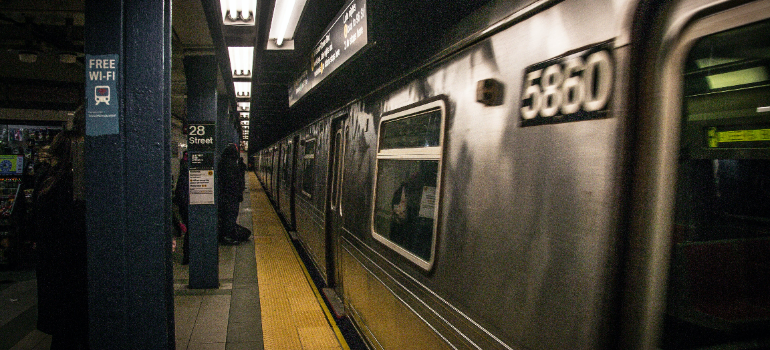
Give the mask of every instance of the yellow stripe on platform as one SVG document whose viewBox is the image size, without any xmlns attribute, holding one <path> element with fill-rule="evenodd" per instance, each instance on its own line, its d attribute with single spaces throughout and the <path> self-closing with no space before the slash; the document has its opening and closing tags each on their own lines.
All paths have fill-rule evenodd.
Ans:
<svg viewBox="0 0 770 350">
<path fill-rule="evenodd" d="M 252 233 L 254 238 L 262 319 L 264 350 L 285 349 L 329 350 L 333 349 L 350 350 L 318 291 L 315 287 L 305 267 L 291 243 L 287 233 L 253 172 L 248 174 L 249 178 L 253 219 Z"/>
</svg>

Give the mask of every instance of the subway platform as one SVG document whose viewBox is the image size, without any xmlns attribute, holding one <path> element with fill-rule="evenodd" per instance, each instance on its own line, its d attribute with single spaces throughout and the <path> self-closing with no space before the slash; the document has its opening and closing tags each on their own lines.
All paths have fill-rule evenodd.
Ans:
<svg viewBox="0 0 770 350">
<path fill-rule="evenodd" d="M 294 245 L 254 174 L 249 172 L 247 176 L 247 187 L 237 223 L 252 230 L 252 239 L 239 245 L 219 247 L 219 289 L 188 289 L 188 267 L 181 264 L 181 241 L 174 253 L 174 288 L 176 349 L 235 350 L 281 349 L 296 350 L 365 349 L 364 345 L 346 319 L 336 319 L 318 290 L 321 286 L 316 273 L 304 265 L 302 252 Z M 50 336 L 36 330 L 37 300 L 34 270 L 0 271 L 0 310 L 0 349 L 23 349 L 46 350 L 50 348 Z"/>
</svg>

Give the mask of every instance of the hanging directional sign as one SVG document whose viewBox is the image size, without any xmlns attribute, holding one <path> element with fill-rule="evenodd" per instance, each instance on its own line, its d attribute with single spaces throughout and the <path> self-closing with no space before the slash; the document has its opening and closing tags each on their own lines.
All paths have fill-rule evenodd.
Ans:
<svg viewBox="0 0 770 350">
<path fill-rule="evenodd" d="M 312 53 L 311 64 L 305 71 L 301 72 L 299 77 L 289 89 L 289 105 L 292 105 L 309 91 L 362 49 L 368 42 L 366 0 L 351 0 L 337 15 L 334 20 L 327 28 L 320 40 L 315 46 Z"/>
<path fill-rule="evenodd" d="M 110 135 L 119 133 L 119 121 L 120 101 L 118 87 L 119 55 L 115 54 L 107 55 L 86 55 L 85 67 L 86 75 L 86 97 L 87 101 L 86 116 L 86 134 L 90 136 Z"/>
</svg>

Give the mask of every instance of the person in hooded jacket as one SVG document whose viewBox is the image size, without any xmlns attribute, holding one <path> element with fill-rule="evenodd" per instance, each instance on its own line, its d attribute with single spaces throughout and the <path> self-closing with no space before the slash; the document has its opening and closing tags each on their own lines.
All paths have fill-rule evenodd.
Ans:
<svg viewBox="0 0 770 350">
<path fill-rule="evenodd" d="M 239 157 L 237 147 L 233 144 L 228 144 L 225 148 L 220 159 L 218 166 L 218 177 L 219 191 L 218 195 L 219 203 L 218 209 L 219 229 L 219 241 L 223 244 L 237 244 L 245 240 L 238 235 L 237 220 L 239 209 L 239 205 L 243 197 L 243 192 L 245 188 L 244 179 L 238 163 Z"/>
</svg>

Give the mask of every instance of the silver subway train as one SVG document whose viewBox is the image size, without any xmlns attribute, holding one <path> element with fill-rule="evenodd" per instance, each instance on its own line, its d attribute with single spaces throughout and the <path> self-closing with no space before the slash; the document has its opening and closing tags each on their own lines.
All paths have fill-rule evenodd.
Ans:
<svg viewBox="0 0 770 350">
<path fill-rule="evenodd" d="M 371 348 L 385 349 L 770 349 L 770 1 L 710 0 L 646 1 L 616 0 L 565 0 L 561 1 L 492 1 L 463 21 L 443 52 L 419 68 L 316 120 L 259 153 L 255 171 L 277 207 Z"/>
</svg>

